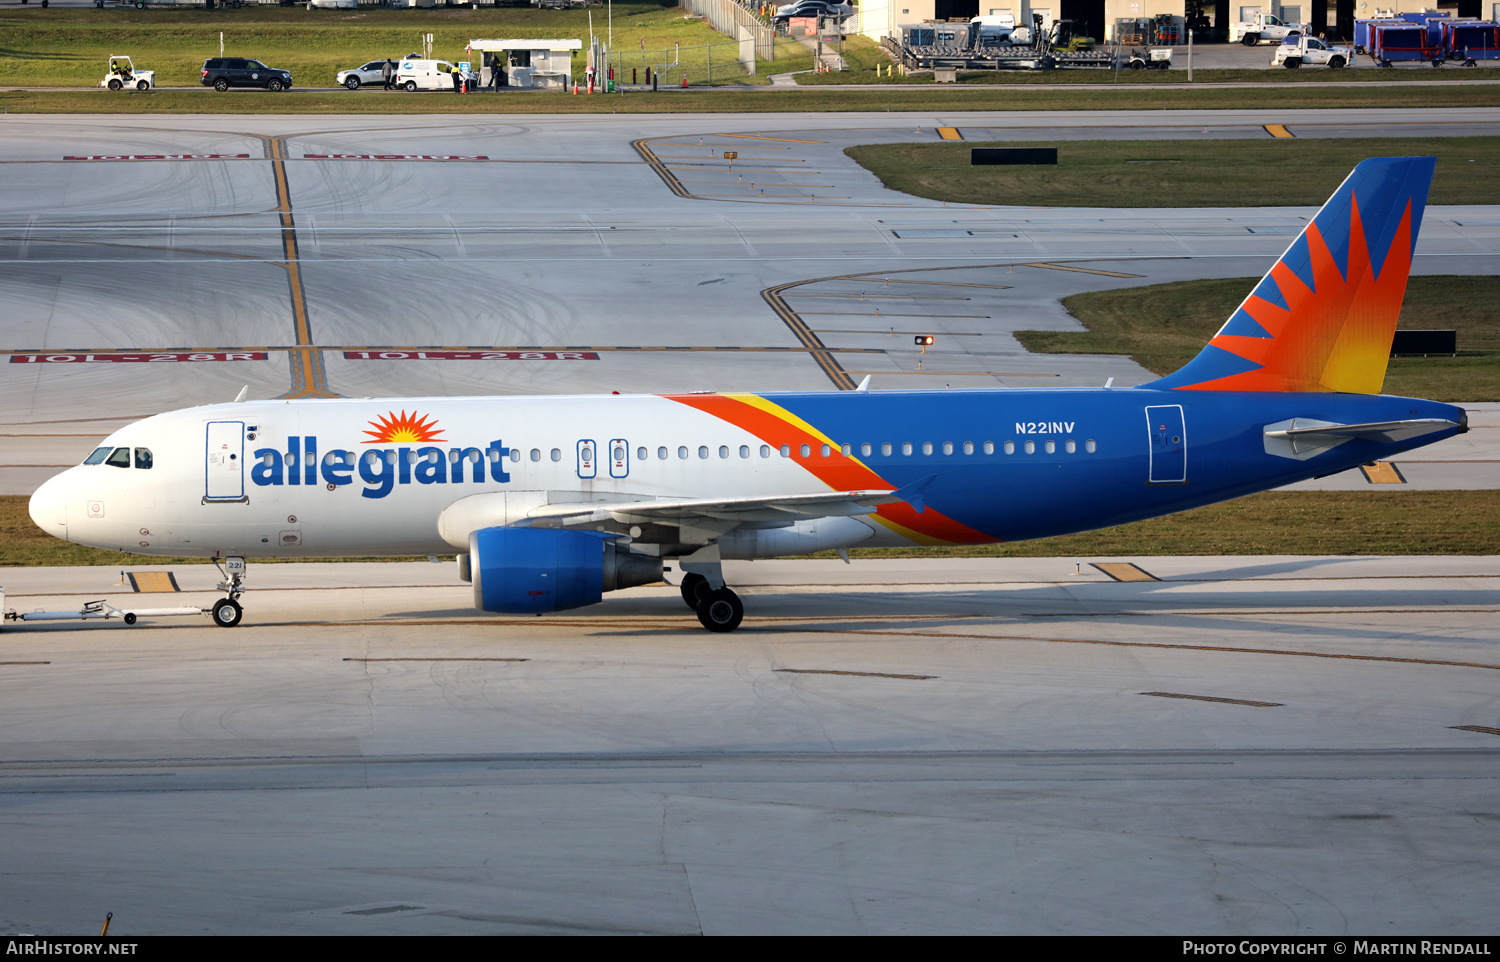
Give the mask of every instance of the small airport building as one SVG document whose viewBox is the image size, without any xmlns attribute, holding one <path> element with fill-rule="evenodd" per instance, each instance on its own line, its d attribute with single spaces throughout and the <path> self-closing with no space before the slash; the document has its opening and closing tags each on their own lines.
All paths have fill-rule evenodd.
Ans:
<svg viewBox="0 0 1500 962">
<path fill-rule="evenodd" d="M 568 88 L 572 83 L 572 53 L 582 49 L 582 40 L 576 39 L 540 39 L 476 39 L 468 42 L 469 55 L 482 86 L 492 86 L 496 73 L 500 74 L 500 86 L 523 88 Z"/>
<path fill-rule="evenodd" d="M 1442 3 L 1418 0 L 1307 0 L 1248 2 L 1244 0 L 1204 0 L 1200 3 L 1187 0 L 860 0 L 858 33 L 875 40 L 900 37 L 900 27 L 931 21 L 968 20 L 976 16 L 1012 15 L 1017 25 L 1030 25 L 1034 14 L 1042 15 L 1044 29 L 1057 18 L 1077 22 L 1080 33 L 1104 41 L 1120 40 L 1125 43 L 1170 45 L 1187 43 L 1186 28 L 1195 16 L 1200 21 L 1195 40 L 1226 40 L 1230 23 L 1252 19 L 1256 13 L 1269 13 L 1285 21 L 1309 23 L 1310 32 L 1351 39 L 1354 20 L 1411 12 L 1449 12 L 1452 16 L 1500 19 L 1500 0 L 1452 0 Z"/>
</svg>

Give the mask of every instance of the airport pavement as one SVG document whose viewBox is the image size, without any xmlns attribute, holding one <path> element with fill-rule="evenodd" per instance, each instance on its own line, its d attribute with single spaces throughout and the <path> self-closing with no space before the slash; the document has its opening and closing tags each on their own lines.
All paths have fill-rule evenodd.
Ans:
<svg viewBox="0 0 1500 962">
<path fill-rule="evenodd" d="M 749 612 L 739 633 L 709 636 L 669 586 L 630 589 L 593 608 L 542 619 L 486 618 L 447 564 L 251 565 L 245 623 L 225 631 L 196 616 L 123 624 L 28 624 L 0 629 L 0 931 L 86 935 L 113 911 L 112 933 L 904 933 L 1493 934 L 1496 845 L 1496 562 L 1494 558 L 1085 558 L 730 565 Z M 1135 382 L 1148 376 L 1123 359 L 1027 356 L 1009 333 L 1023 327 L 1077 329 L 1057 299 L 1083 289 L 1262 273 L 1309 210 L 977 210 L 895 196 L 842 157 L 847 142 L 928 137 L 953 124 L 1051 137 L 1166 135 L 1156 114 L 620 118 L 4 118 L 0 152 L 12 188 L 0 197 L 0 278 L 12 356 L 0 375 L 0 484 L 22 493 L 124 420 L 194 403 L 308 390 L 377 395 L 693 389 L 822 389 L 868 369 L 876 386 Z M 213 568 L 181 566 L 178 594 L 129 595 L 116 568 L 3 570 L 10 607 L 56 609 L 97 598 L 158 606 L 212 601 Z M 1415 269 L 1432 274 L 1495 271 L 1495 209 L 1430 208 Z M 1173 113 L 1182 128 L 1252 137 L 1268 123 L 1338 129 L 1346 113 Z M 1359 118 L 1426 131 L 1490 130 L 1500 111 L 1360 112 Z M 1495 459 L 1495 404 L 1442 454 L 1456 476 Z M 780 150 L 730 173 L 717 139 Z M 532 349 L 489 361 L 412 355 L 478 345 Z M 920 325 L 941 338 L 926 359 L 891 334 Z M 751 167 L 785 197 L 764 203 L 737 179 Z M 64 160 L 173 153 L 200 159 Z"/>
<path fill-rule="evenodd" d="M 228 631 L 191 617 L 135 625 L 25 625 L 0 631 L 0 791 L 8 822 L 0 844 L 0 931 L 85 934 L 113 911 L 112 933 L 1053 933 L 1245 935 L 1492 935 L 1500 850 L 1495 841 L 1498 560 L 1494 558 L 1084 558 L 1037 559 L 756 562 L 732 567 L 751 613 L 737 634 L 703 633 L 671 587 L 629 589 L 596 608 L 531 620 L 477 615 L 449 564 L 252 565 L 246 622 Z M 115 569 L 15 569 L 4 572 L 12 605 L 58 607 L 110 588 Z M 133 595 L 150 604 L 204 599 L 212 568 L 176 567 L 183 595 Z M 1132 563 L 1160 581 L 1115 582 L 1087 563 Z"/>
</svg>

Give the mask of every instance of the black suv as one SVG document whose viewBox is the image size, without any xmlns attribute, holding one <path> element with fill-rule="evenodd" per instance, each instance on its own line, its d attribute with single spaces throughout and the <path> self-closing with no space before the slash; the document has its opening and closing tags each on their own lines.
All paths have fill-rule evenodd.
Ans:
<svg viewBox="0 0 1500 962">
<path fill-rule="evenodd" d="M 273 92 L 292 88 L 292 77 L 289 72 L 268 67 L 255 60 L 240 58 L 212 58 L 205 61 L 200 80 L 201 85 L 210 86 L 221 92 L 235 86 L 263 87 Z"/>
</svg>

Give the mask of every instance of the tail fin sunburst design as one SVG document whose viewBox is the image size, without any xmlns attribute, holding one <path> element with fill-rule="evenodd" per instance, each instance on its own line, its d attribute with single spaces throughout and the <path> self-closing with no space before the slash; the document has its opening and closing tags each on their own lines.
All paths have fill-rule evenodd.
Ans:
<svg viewBox="0 0 1500 962">
<path fill-rule="evenodd" d="M 1398 318 L 1435 163 L 1434 158 L 1379 158 L 1361 162 L 1201 353 L 1179 371 L 1150 385 L 1156 388 L 1224 391 L 1380 393 L 1392 339 Z"/>
</svg>

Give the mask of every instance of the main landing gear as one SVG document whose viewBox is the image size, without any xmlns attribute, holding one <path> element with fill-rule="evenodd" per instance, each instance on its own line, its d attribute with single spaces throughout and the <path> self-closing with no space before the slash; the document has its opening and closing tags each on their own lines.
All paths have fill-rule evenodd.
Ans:
<svg viewBox="0 0 1500 962">
<path fill-rule="evenodd" d="M 744 614 L 744 607 L 737 594 L 725 585 L 715 589 L 704 575 L 690 572 L 684 575 L 680 589 L 685 603 L 696 612 L 700 622 L 706 629 L 716 632 L 731 632 L 741 625 Z"/>
<path fill-rule="evenodd" d="M 239 625 L 243 614 L 243 606 L 238 602 L 245 589 L 246 561 L 240 557 L 229 557 L 221 567 L 218 560 L 214 558 L 214 563 L 219 569 L 224 578 L 215 588 L 226 592 L 226 597 L 215 602 L 210 611 L 214 624 L 220 627 L 231 628 Z"/>
</svg>

